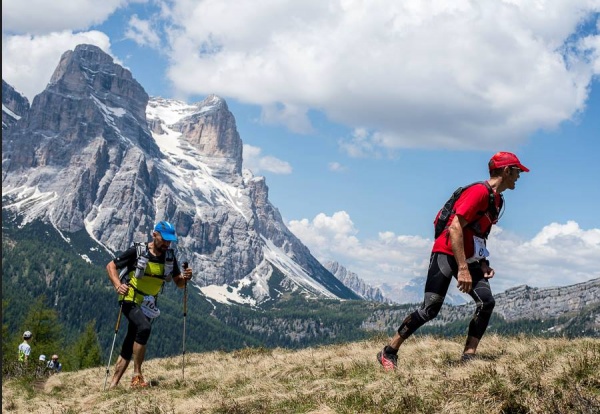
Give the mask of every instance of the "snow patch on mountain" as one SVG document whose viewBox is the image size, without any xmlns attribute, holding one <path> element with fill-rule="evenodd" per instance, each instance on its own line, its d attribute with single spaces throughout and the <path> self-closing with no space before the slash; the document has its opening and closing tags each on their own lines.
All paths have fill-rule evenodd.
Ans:
<svg viewBox="0 0 600 414">
<path fill-rule="evenodd" d="M 8 187 L 3 187 L 3 208 L 9 208 L 21 213 L 26 213 L 20 226 L 23 226 L 34 220 L 37 216 L 41 214 L 58 199 L 57 193 L 52 191 L 43 192 L 39 190 L 38 186 L 31 187 L 29 186 L 24 186 L 13 188 Z"/>
<path fill-rule="evenodd" d="M 239 293 L 241 290 L 253 284 L 253 281 L 249 278 L 245 278 L 238 281 L 236 286 L 229 285 L 225 284 L 217 286 L 218 285 L 211 285 L 199 288 L 200 291 L 207 297 L 223 304 L 230 304 L 235 303 L 256 306 L 257 302 L 253 297 L 245 296 Z"/>
<path fill-rule="evenodd" d="M 11 110 L 3 104 L 2 107 L 2 111 L 13 118 L 13 119 L 17 120 L 21 119 L 21 116 L 18 115 Z"/>
</svg>

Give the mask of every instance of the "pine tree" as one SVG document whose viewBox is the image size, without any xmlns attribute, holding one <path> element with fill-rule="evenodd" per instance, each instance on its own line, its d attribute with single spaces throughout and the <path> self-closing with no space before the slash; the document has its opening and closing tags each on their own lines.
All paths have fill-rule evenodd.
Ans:
<svg viewBox="0 0 600 414">
<path fill-rule="evenodd" d="M 37 361 L 39 355 L 43 354 L 47 356 L 55 353 L 62 348 L 62 327 L 59 321 L 57 312 L 46 305 L 46 297 L 43 295 L 36 299 L 29 309 L 23 323 L 21 331 L 29 330 L 34 335 L 30 344 L 32 348 L 30 359 Z"/>
<path fill-rule="evenodd" d="M 78 339 L 74 345 L 71 355 L 71 359 L 67 362 L 67 366 L 72 369 L 82 369 L 99 366 L 103 364 L 102 359 L 102 353 L 95 327 L 96 323 L 95 319 L 86 325 L 85 331 Z"/>
</svg>

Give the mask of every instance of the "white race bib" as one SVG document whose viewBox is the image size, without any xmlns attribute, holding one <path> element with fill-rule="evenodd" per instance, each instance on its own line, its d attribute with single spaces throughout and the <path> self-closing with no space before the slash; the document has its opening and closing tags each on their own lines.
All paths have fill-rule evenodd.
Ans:
<svg viewBox="0 0 600 414">
<path fill-rule="evenodd" d="M 159 316 L 160 314 L 160 310 L 159 310 L 156 305 L 155 298 L 156 297 L 148 295 L 150 296 L 144 296 L 144 299 L 141 305 L 141 309 L 145 316 L 151 319 L 153 319 Z"/>
<path fill-rule="evenodd" d="M 485 258 L 489 256 L 489 252 L 486 247 L 485 240 L 482 238 L 473 235 L 474 245 L 474 252 L 473 256 L 467 259 L 467 263 L 473 263 Z"/>
</svg>

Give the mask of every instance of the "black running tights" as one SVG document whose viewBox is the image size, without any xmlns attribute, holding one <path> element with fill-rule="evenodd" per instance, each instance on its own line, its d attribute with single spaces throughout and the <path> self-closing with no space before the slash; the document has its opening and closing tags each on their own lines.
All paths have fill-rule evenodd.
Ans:
<svg viewBox="0 0 600 414">
<path fill-rule="evenodd" d="M 414 333 L 418 328 L 438 315 L 453 277 L 457 279 L 458 267 L 456 261 L 453 256 L 441 253 L 432 253 L 426 283 L 424 301 L 420 308 L 408 315 L 398 329 L 398 334 L 405 339 Z M 469 325 L 468 335 L 481 340 L 488 325 L 495 303 L 489 282 L 484 276 L 479 263 L 468 265 L 473 281 L 473 286 L 469 294 L 475 302 L 477 308 Z"/>
<path fill-rule="evenodd" d="M 143 313 L 140 307 L 132 302 L 123 302 L 123 306 L 122 311 L 128 320 L 128 327 L 126 336 L 123 342 L 120 355 L 126 360 L 131 360 L 133 353 L 133 349 L 134 341 L 142 345 L 146 345 L 150 335 L 151 329 L 151 323 L 147 317 Z"/>
</svg>

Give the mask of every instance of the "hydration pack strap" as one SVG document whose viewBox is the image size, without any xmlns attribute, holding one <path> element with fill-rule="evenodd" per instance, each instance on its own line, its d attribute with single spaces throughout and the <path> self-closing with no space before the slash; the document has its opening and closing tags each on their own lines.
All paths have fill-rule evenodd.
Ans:
<svg viewBox="0 0 600 414">
<path fill-rule="evenodd" d="M 171 281 L 172 277 L 172 273 L 174 268 L 175 255 L 173 249 L 170 248 L 165 251 L 165 261 L 164 266 L 163 275 L 144 274 L 145 277 L 152 277 L 157 278 L 168 281 Z M 145 255 L 148 257 L 149 250 L 148 247 L 148 243 L 135 242 L 134 244 L 136 249 L 136 258 Z"/>
<path fill-rule="evenodd" d="M 141 243 L 137 242 L 134 244 L 136 248 L 136 258 L 147 254 L 148 252 L 148 244 L 146 243 Z"/>
</svg>

